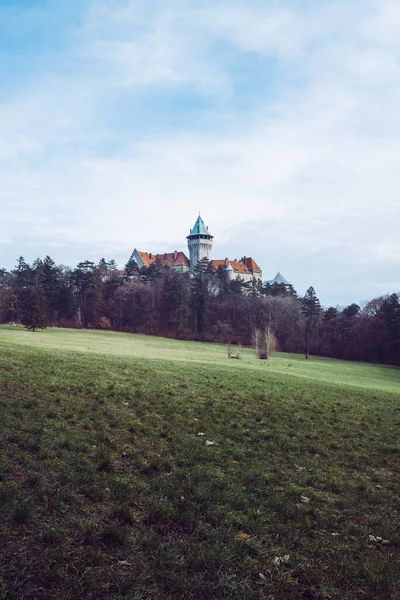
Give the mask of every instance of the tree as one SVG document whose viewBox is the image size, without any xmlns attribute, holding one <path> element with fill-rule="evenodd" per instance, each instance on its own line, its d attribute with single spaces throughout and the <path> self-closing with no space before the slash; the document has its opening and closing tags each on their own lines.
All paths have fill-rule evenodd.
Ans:
<svg viewBox="0 0 400 600">
<path fill-rule="evenodd" d="M 168 267 L 163 266 L 159 257 L 153 262 L 147 267 L 143 267 L 140 271 L 141 278 L 148 282 L 154 281 L 160 278 Z"/>
<path fill-rule="evenodd" d="M 13 277 L 14 276 L 10 273 L 4 268 L 0 268 L 0 288 L 7 288 L 12 285 Z"/>
<path fill-rule="evenodd" d="M 253 344 L 256 350 L 258 358 L 263 359 L 268 359 L 277 348 L 277 341 L 274 333 L 271 327 L 268 326 L 263 329 L 255 329 L 253 335 Z"/>
<path fill-rule="evenodd" d="M 384 300 L 383 305 L 381 310 L 382 314 L 385 331 L 385 362 L 390 362 L 396 364 L 400 364 L 400 306 L 399 297 L 397 294 L 393 294 Z"/>
<path fill-rule="evenodd" d="M 104 259 L 106 258 L 101 258 L 97 266 L 98 269 L 100 270 L 101 274 L 106 274 L 109 269 L 109 263 Z"/>
<path fill-rule="evenodd" d="M 320 320 L 322 311 L 319 299 L 317 297 L 314 288 L 311 286 L 306 292 L 305 296 L 301 300 L 301 304 L 303 319 L 303 341 L 305 353 L 305 358 L 308 359 L 313 345 L 318 338 Z"/>
<path fill-rule="evenodd" d="M 360 306 L 354 303 L 343 309 L 336 323 L 336 332 L 339 346 L 337 356 L 339 358 L 343 357 L 348 359 L 351 358 L 355 358 L 355 349 L 354 347 L 356 339 L 356 331 L 355 326 L 360 310 Z"/>
<path fill-rule="evenodd" d="M 187 274 L 179 273 L 173 270 L 169 270 L 165 275 L 164 280 L 163 300 L 162 305 L 163 321 L 170 331 L 173 331 L 175 337 L 180 337 L 187 326 L 189 315 L 189 278 Z"/>
<path fill-rule="evenodd" d="M 289 351 L 289 346 L 293 352 L 298 350 L 298 342 L 301 322 L 302 320 L 301 306 L 297 298 L 290 296 L 285 297 L 279 296 L 269 296 L 261 298 L 268 316 L 268 324 L 272 324 L 275 333 L 279 342 L 279 345 L 283 352 Z"/>
<path fill-rule="evenodd" d="M 46 300 L 43 288 L 39 286 L 29 291 L 24 300 L 22 319 L 21 320 L 23 325 L 32 332 L 38 329 L 43 329 L 47 327 L 47 313 Z"/>
<path fill-rule="evenodd" d="M 194 322 L 194 336 L 205 333 L 208 329 L 208 318 L 209 314 L 211 297 L 210 290 L 210 278 L 212 273 L 208 259 L 204 258 L 196 265 L 192 282 L 192 302 Z"/>
<path fill-rule="evenodd" d="M 126 280 L 127 278 L 128 280 L 139 273 L 139 268 L 137 262 L 132 258 L 130 258 L 126 264 L 124 268 L 126 276 Z"/>
<path fill-rule="evenodd" d="M 218 297 L 220 301 L 229 294 L 229 278 L 227 273 L 224 267 L 220 265 L 215 272 L 217 282 L 218 290 Z"/>
<path fill-rule="evenodd" d="M 17 320 L 18 316 L 18 307 L 19 303 L 16 295 L 11 288 L 6 299 L 6 320 L 11 323 L 15 324 Z"/>
<path fill-rule="evenodd" d="M 15 287 L 17 292 L 27 289 L 32 286 L 32 276 L 33 272 L 30 266 L 25 260 L 23 256 L 20 256 L 16 266 L 12 272 L 15 277 Z"/>
<path fill-rule="evenodd" d="M 262 288 L 261 293 L 266 296 L 285 297 L 293 297 L 297 298 L 297 293 L 292 284 L 279 283 L 275 282 L 276 283 L 271 284 L 267 282 Z"/>
<path fill-rule="evenodd" d="M 102 314 L 102 288 L 101 275 L 99 269 L 95 267 L 93 262 L 89 261 L 85 261 L 78 264 L 74 272 L 74 280 L 76 288 L 77 304 L 78 304 L 77 315 L 78 321 L 81 326 L 85 327 L 89 326 L 94 327 Z"/>
</svg>

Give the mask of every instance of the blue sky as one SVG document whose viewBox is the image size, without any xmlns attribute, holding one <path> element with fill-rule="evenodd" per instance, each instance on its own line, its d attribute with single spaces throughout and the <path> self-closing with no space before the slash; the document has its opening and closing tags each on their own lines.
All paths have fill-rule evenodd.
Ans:
<svg viewBox="0 0 400 600">
<path fill-rule="evenodd" d="M 0 238 L 0 265 L 11 269 L 21 253 L 29 261 L 49 253 L 57 262 L 73 266 L 81 259 L 115 258 L 122 267 L 134 247 L 153 252 L 185 249 L 185 237 L 200 211 L 214 237 L 214 258 L 253 256 L 262 267 L 265 279 L 271 279 L 279 269 L 301 294 L 312 284 L 325 305 L 359 302 L 400 289 L 400 170 L 398 166 L 400 151 L 400 5 L 397 0 L 239 0 L 220 1 L 170 0 L 166 1 L 122 0 L 0 0 L 0 199 L 3 217 Z"/>
</svg>

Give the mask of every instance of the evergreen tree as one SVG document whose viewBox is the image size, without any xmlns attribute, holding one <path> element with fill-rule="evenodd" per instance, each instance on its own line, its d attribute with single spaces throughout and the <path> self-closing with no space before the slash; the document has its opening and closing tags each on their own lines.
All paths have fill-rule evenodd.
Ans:
<svg viewBox="0 0 400 600">
<path fill-rule="evenodd" d="M 229 293 L 229 279 L 228 274 L 223 266 L 218 266 L 218 267 L 215 273 L 218 289 L 218 298 L 221 302 Z"/>
<path fill-rule="evenodd" d="M 317 297 L 314 288 L 311 286 L 306 292 L 305 296 L 301 300 L 301 304 L 302 314 L 304 319 L 303 324 L 303 340 L 305 352 L 305 358 L 308 359 L 313 345 L 318 338 L 320 318 L 322 311 L 319 299 Z"/>
<path fill-rule="evenodd" d="M 21 320 L 23 325 L 28 329 L 32 331 L 39 329 L 43 329 L 47 327 L 47 313 L 46 300 L 43 288 L 39 286 L 29 290 L 24 299 L 22 319 Z"/>
<path fill-rule="evenodd" d="M 396 364 L 400 364 L 400 306 L 399 297 L 397 294 L 393 294 L 384 300 L 381 311 L 384 323 L 386 353 L 385 362 L 389 361 Z"/>
<path fill-rule="evenodd" d="M 15 323 L 18 319 L 18 307 L 19 303 L 16 295 L 12 289 L 10 289 L 6 301 L 6 321 L 11 323 Z"/>
<path fill-rule="evenodd" d="M 41 279 L 46 298 L 48 321 L 52 322 L 56 321 L 60 311 L 59 302 L 61 278 L 61 274 L 60 270 L 48 254 L 43 261 L 42 266 L 42 275 Z"/>
<path fill-rule="evenodd" d="M 173 270 L 171 270 L 165 274 L 164 283 L 163 312 L 164 319 L 163 320 L 169 331 L 173 332 L 175 336 L 179 338 L 187 327 L 189 315 L 189 278 L 188 274 L 179 273 Z"/>
<path fill-rule="evenodd" d="M 192 301 L 194 324 L 194 336 L 205 333 L 208 329 L 208 319 L 210 308 L 210 303 L 211 299 L 210 288 L 212 269 L 211 271 L 210 262 L 207 258 L 204 258 L 196 265 L 192 282 Z"/>
<path fill-rule="evenodd" d="M 337 329 L 338 347 L 337 358 L 343 358 L 341 357 L 350 358 L 354 357 L 355 329 L 355 325 L 357 321 L 357 318 L 360 312 L 360 306 L 354 303 L 343 309 L 337 322 Z"/>
<path fill-rule="evenodd" d="M 143 281 L 151 282 L 161 278 L 165 272 L 168 267 L 164 267 L 161 262 L 160 258 L 157 257 L 156 261 L 150 264 L 149 267 L 143 267 L 140 272 L 141 277 Z"/>
<path fill-rule="evenodd" d="M 246 289 L 245 281 L 240 277 L 236 277 L 236 278 L 230 281 L 230 294 L 234 296 L 239 296 L 243 295 L 243 294 Z"/>
<path fill-rule="evenodd" d="M 33 273 L 31 268 L 29 264 L 25 260 L 22 256 L 20 256 L 16 266 L 12 272 L 15 277 L 15 286 L 17 293 L 23 290 L 27 289 L 31 287 L 33 282 Z"/>
<path fill-rule="evenodd" d="M 98 319 L 101 315 L 100 310 L 95 310 L 96 315 L 93 314 L 93 307 L 91 303 L 95 298 L 97 305 L 98 294 L 93 294 L 93 289 L 95 266 L 93 262 L 87 260 L 78 264 L 73 274 L 77 304 L 77 320 L 80 326 L 87 327 L 88 325 L 95 326 L 98 321 L 93 321 L 93 317 L 98 315 Z"/>
<path fill-rule="evenodd" d="M 7 287 L 9 284 L 9 280 L 10 276 L 6 269 L 4 268 L 0 268 L 0 287 Z"/>
<path fill-rule="evenodd" d="M 101 258 L 97 266 L 101 273 L 104 274 L 109 270 L 109 263 L 104 259 L 106 258 Z"/>
<path fill-rule="evenodd" d="M 124 268 L 126 275 L 126 277 L 128 280 L 135 275 L 139 274 L 139 268 L 137 262 L 132 258 L 130 258 L 126 264 Z"/>
</svg>

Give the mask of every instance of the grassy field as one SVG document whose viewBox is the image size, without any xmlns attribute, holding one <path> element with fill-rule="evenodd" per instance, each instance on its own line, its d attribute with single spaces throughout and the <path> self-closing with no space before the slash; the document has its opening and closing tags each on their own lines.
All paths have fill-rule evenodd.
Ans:
<svg viewBox="0 0 400 600">
<path fill-rule="evenodd" d="M 0 597 L 6 599 L 208 599 L 212 598 L 329 599 L 396 599 L 400 597 L 399 473 L 400 369 L 282 354 L 267 362 L 257 360 L 249 349 L 240 361 L 228 359 L 224 346 L 103 332 L 52 329 L 31 333 L 19 328 L 0 327 L 0 413 L 1 417 L 0 498 Z"/>
</svg>

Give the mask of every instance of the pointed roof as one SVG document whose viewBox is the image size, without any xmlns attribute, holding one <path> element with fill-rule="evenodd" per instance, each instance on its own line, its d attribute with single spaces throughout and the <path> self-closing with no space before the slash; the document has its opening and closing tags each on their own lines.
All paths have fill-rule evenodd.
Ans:
<svg viewBox="0 0 400 600">
<path fill-rule="evenodd" d="M 229 261 L 228 264 L 225 269 L 225 271 L 233 271 L 233 269 Z"/>
<path fill-rule="evenodd" d="M 190 237 L 200 235 L 205 235 L 211 237 L 212 237 L 209 232 L 203 220 L 199 213 L 199 215 L 188 237 Z"/>
<path fill-rule="evenodd" d="M 290 285 L 290 284 L 286 278 L 282 276 L 282 275 L 279 271 L 274 278 L 273 280 L 268 281 L 266 282 L 272 285 L 276 283 L 277 284 L 281 284 Z"/>
<path fill-rule="evenodd" d="M 159 254 L 155 254 L 144 252 L 137 251 L 137 253 L 140 257 L 145 267 L 148 267 L 152 264 L 154 264 L 158 261 L 162 266 L 166 266 L 171 268 L 180 266 L 184 266 L 189 267 L 190 265 L 189 259 L 187 257 L 183 252 L 179 251 L 167 253 Z"/>
</svg>

